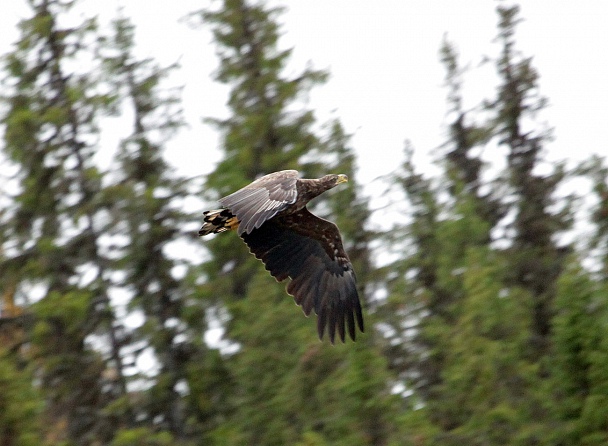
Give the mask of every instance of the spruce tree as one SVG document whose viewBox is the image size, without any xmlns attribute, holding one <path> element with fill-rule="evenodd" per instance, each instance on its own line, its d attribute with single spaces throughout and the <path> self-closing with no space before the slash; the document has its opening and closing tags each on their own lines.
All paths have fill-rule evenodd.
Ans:
<svg viewBox="0 0 608 446">
<path fill-rule="evenodd" d="M 536 169 L 544 160 L 544 148 L 549 136 L 539 123 L 539 130 L 527 131 L 523 120 L 533 119 L 544 107 L 547 101 L 539 94 L 538 75 L 532 64 L 532 60 L 519 54 L 515 48 L 515 33 L 519 11 L 517 6 L 505 7 L 500 5 L 497 9 L 499 17 L 499 32 L 498 39 L 502 47 L 501 55 L 496 62 L 500 83 L 496 100 L 489 103 L 490 110 L 494 112 L 493 131 L 500 145 L 508 149 L 507 160 L 508 164 L 509 184 L 513 191 L 515 216 L 512 226 L 514 234 L 509 254 L 511 275 L 508 279 L 511 284 L 529 290 L 533 299 L 533 328 L 530 344 L 532 356 L 547 354 L 550 344 L 550 327 L 552 302 L 555 297 L 556 285 L 567 249 L 558 245 L 556 236 L 570 227 L 571 219 L 568 203 L 555 211 L 556 190 L 566 175 L 561 166 L 554 166 L 549 174 L 539 174 Z"/>
<path fill-rule="evenodd" d="M 99 246 L 104 227 L 97 218 L 103 207 L 98 199 L 102 186 L 102 175 L 94 164 L 99 118 L 112 100 L 100 91 L 94 55 L 98 37 L 95 20 L 87 19 L 73 27 L 62 27 L 61 20 L 74 4 L 51 0 L 30 1 L 32 16 L 20 22 L 21 36 L 14 49 L 5 59 L 6 89 L 3 97 L 7 110 L 1 120 L 5 126 L 4 151 L 16 170 L 14 204 L 4 215 L 4 257 L 2 267 L 3 286 L 15 287 L 15 300 L 32 319 L 26 334 L 29 345 L 26 361 L 35 364 L 46 405 L 43 418 L 44 435 L 50 442 L 71 441 L 79 445 L 110 439 L 116 425 L 102 412 L 112 398 L 125 393 L 125 387 L 113 380 L 104 380 L 108 358 L 92 347 L 96 340 L 116 337 L 115 316 L 110 304 L 107 260 Z M 120 356 L 115 345 L 110 345 L 109 357 Z"/>
<path fill-rule="evenodd" d="M 216 80 L 231 85 L 228 104 L 232 116 L 224 120 L 209 119 L 222 134 L 225 157 L 208 177 L 205 186 L 205 196 L 211 201 L 228 194 L 252 181 L 259 175 L 290 168 L 300 169 L 300 158 L 318 143 L 310 128 L 314 120 L 310 111 L 290 113 L 287 108 L 298 101 L 299 96 L 308 88 L 326 78 L 325 72 L 308 69 L 296 77 L 284 77 L 283 70 L 291 51 L 278 50 L 278 28 L 276 17 L 280 11 L 238 0 L 224 1 L 217 9 L 202 12 L 203 21 L 212 27 L 221 63 L 216 74 Z M 237 343 L 239 351 L 231 360 L 230 368 L 236 382 L 232 399 L 236 412 L 220 430 L 219 437 L 234 438 L 233 443 L 266 443 L 271 436 L 274 412 L 262 408 L 269 404 L 286 369 L 290 368 L 301 350 L 302 337 L 310 339 L 313 331 L 285 291 L 284 285 L 275 283 L 262 266 L 248 251 L 242 240 L 232 234 L 225 234 L 203 241 L 213 257 L 203 266 L 206 280 L 201 292 L 216 309 L 210 314 L 224 321 L 226 340 Z M 259 380 L 252 380 L 252 369 Z"/>
<path fill-rule="evenodd" d="M 383 361 L 376 350 L 369 351 L 373 337 L 362 336 L 355 347 L 351 344 L 332 347 L 327 342 L 319 344 L 312 321 L 306 319 L 285 291 L 285 285 L 275 283 L 260 263 L 249 254 L 243 242 L 233 234 L 223 234 L 205 242 L 212 259 L 205 266 L 206 283 L 201 286 L 206 297 L 216 305 L 215 317 L 224 315 L 226 340 L 233 343 L 234 352 L 226 361 L 234 382 L 232 401 L 233 413 L 215 433 L 214 438 L 227 444 L 305 444 L 309 441 L 328 442 L 332 444 L 382 444 L 386 442 L 388 429 L 386 415 L 390 399 Z M 338 123 L 329 124 L 327 137 L 318 137 L 312 130 L 314 114 L 301 106 L 300 100 L 310 87 L 325 80 L 327 73 L 309 68 L 298 75 L 286 77 L 283 70 L 292 51 L 279 49 L 278 9 L 240 0 L 227 0 L 216 10 L 203 12 L 203 19 L 212 26 L 221 62 L 215 79 L 231 86 L 228 104 L 232 116 L 224 120 L 210 120 L 222 134 L 225 157 L 207 178 L 206 197 L 213 200 L 230 193 L 262 174 L 284 169 L 297 169 L 306 177 L 316 177 L 329 173 L 346 173 L 350 178 L 348 188 L 334 191 L 312 205 L 317 213 L 337 221 L 355 265 L 364 280 L 371 276 L 367 205 L 356 183 L 354 159 L 346 134 Z M 349 399 L 344 398 L 350 385 L 362 391 Z M 366 398 L 370 399 L 368 411 L 362 410 Z M 365 282 L 360 280 L 361 292 L 364 297 Z M 310 386 L 300 387 L 304 379 Z M 349 371 L 348 378 L 338 377 Z M 377 400 L 371 396 L 378 390 Z"/>
<path fill-rule="evenodd" d="M 194 340 L 191 329 L 200 334 L 204 329 L 200 322 L 193 327 L 184 318 L 184 307 L 191 305 L 196 306 L 174 273 L 179 261 L 168 256 L 165 247 L 184 235 L 180 229 L 185 225 L 186 216 L 176 205 L 188 195 L 185 180 L 175 176 L 164 159 L 164 144 L 182 124 L 178 91 L 162 90 L 161 82 L 173 67 L 159 68 L 150 60 L 139 60 L 133 55 L 134 29 L 127 19 L 119 18 L 114 23 L 115 32 L 111 43 L 106 50 L 109 54 L 104 60 L 109 81 L 118 100 L 116 106 L 132 110 L 133 121 L 131 134 L 122 141 L 117 156 L 118 170 L 113 174 L 115 183 L 103 192 L 109 202 L 114 197 L 121 197 L 111 207 L 113 221 L 108 233 L 125 239 L 115 245 L 116 269 L 124 273 L 124 278 L 114 285 L 130 292 L 131 297 L 128 307 L 131 312 L 142 312 L 144 319 L 143 325 L 129 333 L 130 344 L 139 344 L 138 351 L 142 353 L 150 348 L 154 353 L 154 360 L 158 362 L 158 373 L 144 374 L 131 379 L 135 385 L 150 387 L 136 406 L 128 399 L 123 402 L 123 410 L 150 426 L 151 432 L 166 431 L 174 441 L 183 440 L 194 434 L 186 423 L 188 414 L 178 388 L 179 382 L 186 383 L 188 362 L 202 342 Z M 130 360 L 135 361 L 139 358 L 137 353 Z"/>
</svg>

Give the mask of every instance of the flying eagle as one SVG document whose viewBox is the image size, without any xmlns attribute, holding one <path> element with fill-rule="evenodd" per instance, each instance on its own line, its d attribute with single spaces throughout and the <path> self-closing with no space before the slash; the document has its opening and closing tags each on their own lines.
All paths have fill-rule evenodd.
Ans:
<svg viewBox="0 0 608 446">
<path fill-rule="evenodd" d="M 353 341 L 356 333 L 355 319 L 360 331 L 364 331 L 362 311 L 358 295 L 353 267 L 344 249 L 337 225 L 313 215 L 305 206 L 310 200 L 341 183 L 348 181 L 347 175 L 327 175 L 318 179 L 301 179 L 296 170 L 285 170 L 266 175 L 237 191 L 219 200 L 223 209 L 204 211 L 204 223 L 199 232 L 201 236 L 235 230 L 248 246 L 252 254 L 263 262 L 270 273 L 279 282 L 288 278 L 292 279 L 286 289 L 307 316 L 314 310 L 317 315 L 318 338 L 322 339 L 326 328 L 333 344 L 336 330 L 344 343 L 346 328 Z"/>
</svg>

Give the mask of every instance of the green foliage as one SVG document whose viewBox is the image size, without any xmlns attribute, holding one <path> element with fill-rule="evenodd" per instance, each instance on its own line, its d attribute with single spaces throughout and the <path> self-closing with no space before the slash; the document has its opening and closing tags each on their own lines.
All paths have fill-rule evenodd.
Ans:
<svg viewBox="0 0 608 446">
<path fill-rule="evenodd" d="M 175 445 L 176 443 L 172 436 L 166 432 L 160 432 L 156 433 L 147 428 L 144 427 L 138 428 L 121 431 L 118 432 L 111 444 L 113 446 L 162 446 Z"/>
<path fill-rule="evenodd" d="M 42 407 L 42 402 L 39 394 L 32 384 L 32 375 L 30 369 L 20 369 L 16 366 L 13 355 L 3 348 L 0 348 L 0 443 L 8 445 L 21 446 L 35 446 L 41 444 L 40 415 Z"/>
<path fill-rule="evenodd" d="M 528 303 L 529 296 L 515 289 L 504 289 L 501 284 L 502 272 L 501 261 L 483 249 L 470 250 L 466 257 L 463 276 L 464 294 L 458 311 L 460 315 L 452 330 L 446 354 L 440 400 L 429 405 L 436 411 L 434 415 L 444 427 L 454 428 L 454 434 L 475 432 L 475 440 L 471 437 L 472 444 L 509 444 L 530 413 L 533 403 L 534 365 L 525 360 L 526 342 L 530 324 Z"/>
<path fill-rule="evenodd" d="M 597 283 L 588 272 L 584 271 L 576 260 L 572 259 L 560 280 L 555 306 L 555 316 L 553 323 L 555 346 L 555 353 L 552 359 L 553 380 L 551 387 L 553 399 L 553 410 L 563 426 L 564 436 L 582 444 L 600 444 L 608 427 L 608 412 L 606 408 L 606 393 L 608 389 L 608 363 L 607 359 L 608 309 L 605 298 L 607 289 L 604 283 Z"/>
</svg>

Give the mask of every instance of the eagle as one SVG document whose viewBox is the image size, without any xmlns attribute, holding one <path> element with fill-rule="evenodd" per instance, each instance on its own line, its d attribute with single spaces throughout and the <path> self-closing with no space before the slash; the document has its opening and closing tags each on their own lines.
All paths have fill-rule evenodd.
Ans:
<svg viewBox="0 0 608 446">
<path fill-rule="evenodd" d="M 262 176 L 250 184 L 219 200 L 222 208 L 204 212 L 204 223 L 199 232 L 200 236 L 234 230 L 244 241 L 253 255 L 264 263 L 265 267 L 278 282 L 291 278 L 286 289 L 307 316 L 314 310 L 317 316 L 318 337 L 322 340 L 326 329 L 331 343 L 334 343 L 336 331 L 344 343 L 346 330 L 353 341 L 356 337 L 356 326 L 364 333 L 363 317 L 353 267 L 344 249 L 339 230 L 335 224 L 312 214 L 306 207 L 309 201 L 337 185 L 349 181 L 345 174 L 330 174 L 317 179 L 302 179 L 297 170 L 284 170 Z"/>
</svg>

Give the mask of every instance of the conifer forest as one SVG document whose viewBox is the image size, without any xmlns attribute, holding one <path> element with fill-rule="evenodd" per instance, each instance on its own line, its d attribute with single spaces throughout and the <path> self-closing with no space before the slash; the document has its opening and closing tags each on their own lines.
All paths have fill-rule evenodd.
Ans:
<svg viewBox="0 0 608 446">
<path fill-rule="evenodd" d="M 226 90 L 227 117 L 201 116 L 200 123 L 220 135 L 221 155 L 209 173 L 192 179 L 173 167 L 167 144 L 180 132 L 189 132 L 183 119 L 181 90 L 166 81 L 180 63 L 164 66 L 135 52 L 136 26 L 119 10 L 110 26 L 100 26 L 94 13 L 64 21 L 79 0 L 27 0 L 29 15 L 17 23 L 19 36 L 0 62 L 0 446 L 163 446 L 242 445 L 531 446 L 608 445 L 608 163 L 601 152 L 576 165 L 548 160 L 552 128 L 534 119 L 547 105 L 533 57 L 518 45 L 519 6 L 494 1 L 496 54 L 487 55 L 497 77 L 493 93 L 474 108 L 463 106 L 467 71 L 459 58 L 458 43 L 445 38 L 436 61 L 444 70 L 447 123 L 444 142 L 438 149 L 404 144 L 402 154 L 382 179 L 390 203 L 379 207 L 358 179 L 357 149 L 338 117 L 321 123 L 303 98 L 312 89 L 321 93 L 331 70 L 315 69 L 314 61 L 298 73 L 285 69 L 293 52 L 281 42 L 281 9 L 255 0 L 219 0 L 189 16 L 186 25 L 211 32 L 218 63 L 213 79 Z M 246 185 L 262 174 L 296 168 L 306 179 L 344 172 L 351 180 L 311 203 L 314 213 L 337 223 L 356 273 L 365 319 L 365 333 L 334 345 L 317 337 L 314 314 L 308 319 L 235 233 L 198 238 L 203 210 L 217 208 L 217 200 Z M 116 141 L 102 137 L 108 117 L 118 118 L 129 130 Z M 433 149 L 434 169 L 426 169 L 414 155 Z M 207 158 L 206 147 L 192 147 L 189 155 L 196 164 Z M 584 195 L 564 186 L 576 181 L 589 185 Z M 103 153 L 112 155 L 109 163 L 99 163 Z M 394 129 L 407 141 L 407 129 Z"/>
</svg>

